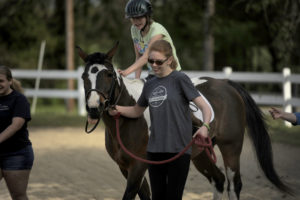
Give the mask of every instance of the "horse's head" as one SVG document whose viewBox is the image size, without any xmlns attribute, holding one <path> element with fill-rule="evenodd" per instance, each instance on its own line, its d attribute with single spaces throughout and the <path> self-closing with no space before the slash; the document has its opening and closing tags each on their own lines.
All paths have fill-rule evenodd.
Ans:
<svg viewBox="0 0 300 200">
<path fill-rule="evenodd" d="M 113 103 L 114 99 L 116 85 L 118 84 L 118 79 L 117 74 L 112 64 L 112 58 L 117 50 L 118 42 L 112 49 L 105 54 L 99 52 L 87 55 L 80 47 L 77 47 L 79 55 L 85 63 L 85 68 L 83 73 L 82 78 L 84 82 L 84 86 L 86 99 L 86 108 L 91 118 L 95 119 L 99 119 L 105 109 Z"/>
</svg>

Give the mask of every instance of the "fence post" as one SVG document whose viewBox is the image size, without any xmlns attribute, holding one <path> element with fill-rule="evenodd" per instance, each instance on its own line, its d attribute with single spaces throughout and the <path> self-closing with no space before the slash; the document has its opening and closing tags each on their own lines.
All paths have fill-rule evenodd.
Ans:
<svg viewBox="0 0 300 200">
<path fill-rule="evenodd" d="M 85 99 L 84 86 L 83 81 L 81 77 L 81 76 L 84 71 L 83 67 L 81 65 L 77 70 L 78 74 L 77 81 L 78 99 L 78 111 L 80 116 L 82 116 L 86 115 L 85 104 Z"/>
<path fill-rule="evenodd" d="M 232 73 L 232 68 L 229 66 L 227 66 L 223 68 L 223 73 L 224 73 L 226 78 L 229 78 Z"/>
<path fill-rule="evenodd" d="M 43 61 L 44 57 L 44 53 L 46 44 L 46 42 L 44 39 L 41 44 L 39 56 L 38 65 L 37 70 L 38 74 L 35 81 L 35 91 L 36 93 L 39 89 L 40 85 L 40 76 L 41 76 L 40 74 L 42 70 Z M 38 98 L 36 94 L 33 97 L 33 99 L 31 109 L 31 113 L 34 114 L 35 114 L 37 102 L 37 98 Z"/>
<path fill-rule="evenodd" d="M 291 98 L 292 96 L 291 85 L 291 81 L 288 80 L 289 76 L 291 75 L 291 71 L 290 68 L 284 68 L 283 71 L 283 93 L 284 105 L 283 105 L 285 113 L 286 112 L 292 112 L 292 105 L 287 103 Z M 291 123 L 290 123 L 286 121 L 284 122 L 287 127 L 291 127 Z"/>
</svg>

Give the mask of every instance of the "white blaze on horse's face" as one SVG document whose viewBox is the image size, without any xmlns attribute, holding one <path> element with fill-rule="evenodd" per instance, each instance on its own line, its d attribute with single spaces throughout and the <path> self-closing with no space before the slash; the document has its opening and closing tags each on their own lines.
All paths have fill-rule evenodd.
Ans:
<svg viewBox="0 0 300 200">
<path fill-rule="evenodd" d="M 89 89 L 96 89 L 96 85 L 97 79 L 98 74 L 103 70 L 109 70 L 104 65 L 98 64 L 93 64 L 95 65 L 91 65 L 88 72 L 88 77 L 90 81 L 91 85 L 91 88 Z M 89 108 L 95 108 L 99 107 L 100 99 L 100 97 L 96 91 L 92 91 L 87 101 L 87 104 Z"/>
</svg>

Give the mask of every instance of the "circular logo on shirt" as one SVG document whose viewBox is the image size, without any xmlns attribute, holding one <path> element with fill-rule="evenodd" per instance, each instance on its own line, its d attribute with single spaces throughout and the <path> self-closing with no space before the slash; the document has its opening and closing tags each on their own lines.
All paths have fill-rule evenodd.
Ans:
<svg viewBox="0 0 300 200">
<path fill-rule="evenodd" d="M 162 86 L 159 86 L 155 88 L 152 92 L 149 99 L 149 105 L 153 107 L 159 107 L 164 101 L 165 100 L 167 99 L 167 92 L 166 88 Z"/>
</svg>

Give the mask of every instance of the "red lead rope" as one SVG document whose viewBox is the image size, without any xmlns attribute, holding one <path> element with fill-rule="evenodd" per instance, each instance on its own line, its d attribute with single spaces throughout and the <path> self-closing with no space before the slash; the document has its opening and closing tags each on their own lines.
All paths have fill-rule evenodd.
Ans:
<svg viewBox="0 0 300 200">
<path fill-rule="evenodd" d="M 119 124 L 120 113 L 118 113 L 118 114 L 114 116 L 114 118 L 116 121 L 117 139 L 122 149 L 129 155 L 133 158 L 142 162 L 150 164 L 164 164 L 173 161 L 183 155 L 192 145 L 194 143 L 197 145 L 200 152 L 201 153 L 204 149 L 211 162 L 216 163 L 216 156 L 212 146 L 212 143 L 210 138 L 204 138 L 203 136 L 199 135 L 198 135 L 192 139 L 192 140 L 182 151 L 173 157 L 169 159 L 160 161 L 155 161 L 147 160 L 137 156 L 128 150 L 124 145 L 120 137 Z"/>
</svg>

